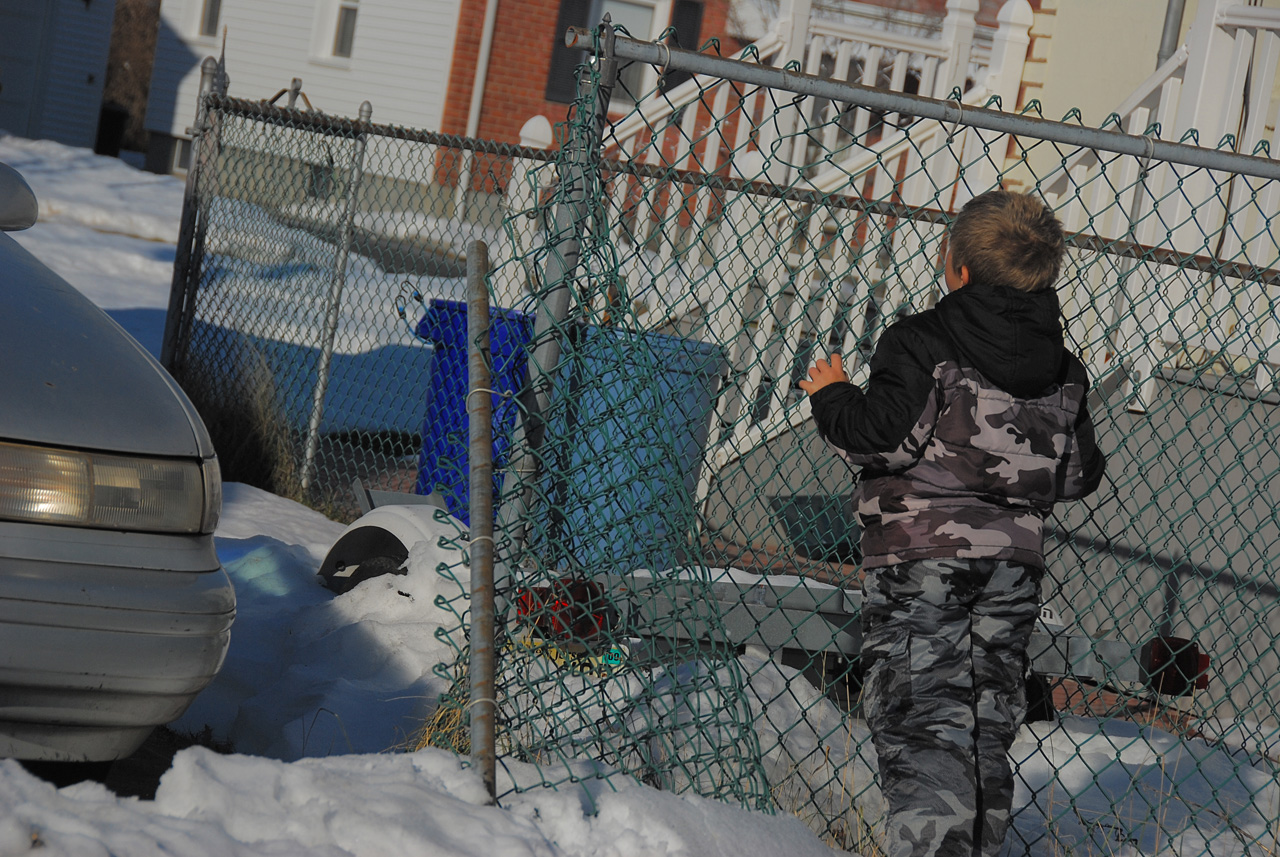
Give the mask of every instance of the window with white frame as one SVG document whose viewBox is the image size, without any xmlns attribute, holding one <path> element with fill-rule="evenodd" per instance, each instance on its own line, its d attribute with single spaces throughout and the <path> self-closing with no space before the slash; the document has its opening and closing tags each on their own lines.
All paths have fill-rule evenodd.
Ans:
<svg viewBox="0 0 1280 857">
<path fill-rule="evenodd" d="M 187 138 L 180 138 L 174 138 L 174 144 L 172 152 L 172 157 L 171 168 L 173 172 L 181 173 L 185 173 L 190 169 L 192 157 L 192 141 Z"/>
<path fill-rule="evenodd" d="M 334 57 L 351 58 L 353 49 L 358 9 L 358 0 L 340 0 L 337 7 L 332 53 Z"/>
<path fill-rule="evenodd" d="M 570 48 L 564 45 L 563 34 L 570 26 L 595 27 L 607 13 L 613 25 L 624 27 L 633 38 L 651 41 L 669 26 L 675 29 L 674 37 L 666 39 L 669 44 L 689 49 L 697 48 L 700 33 L 703 9 L 703 0 L 560 0 L 555 40 L 551 47 L 551 65 L 546 88 L 546 98 L 550 101 L 567 103 L 573 100 L 576 87 L 574 68 L 586 59 L 586 52 L 579 48 Z M 634 63 L 622 66 L 612 96 L 615 106 L 625 106 L 651 94 L 657 85 L 664 92 L 685 78 L 673 72 L 658 80 L 655 71 L 646 64 Z"/>
<path fill-rule="evenodd" d="M 220 18 L 221 0 L 203 0 L 198 26 L 198 35 L 208 37 L 215 37 L 218 33 Z"/>
<path fill-rule="evenodd" d="M 667 3 L 662 0 L 597 0 L 593 4 L 593 12 L 588 25 L 594 27 L 608 14 L 614 27 L 623 27 L 634 39 L 651 40 L 666 26 L 666 20 L 662 21 L 662 27 L 657 26 L 657 15 L 660 5 L 666 11 Z M 648 64 L 632 62 L 621 65 L 613 94 L 614 100 L 629 103 L 640 100 L 653 86 Z"/>
</svg>

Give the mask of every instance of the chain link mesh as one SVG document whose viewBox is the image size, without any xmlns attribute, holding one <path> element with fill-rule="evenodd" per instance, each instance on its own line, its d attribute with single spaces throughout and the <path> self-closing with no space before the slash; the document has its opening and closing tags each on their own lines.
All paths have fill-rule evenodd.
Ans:
<svg viewBox="0 0 1280 857">
<path fill-rule="evenodd" d="M 875 854 L 882 810 L 872 747 L 859 716 L 859 562 L 850 470 L 814 434 L 798 383 L 815 356 L 840 351 L 856 383 L 885 326 L 938 300 L 947 224 L 968 198 L 999 185 L 1041 194 L 1071 233 L 1060 286 L 1067 336 L 1096 382 L 1090 405 L 1110 467 L 1096 496 L 1058 508 L 1046 540 L 1048 567 L 1029 683 L 1048 722 L 1032 723 L 1015 749 L 1020 780 L 1010 853 L 1272 853 L 1280 822 L 1266 800 L 1277 765 L 1276 551 L 1280 529 L 1273 497 L 1280 471 L 1275 299 L 1280 277 L 1280 182 L 924 120 L 705 76 L 666 88 L 662 68 L 624 69 L 621 100 L 639 103 L 598 130 L 593 115 L 601 90 L 599 63 L 589 65 L 557 155 L 213 98 L 199 157 L 202 228 L 175 369 L 215 434 L 225 471 L 350 519 L 346 487 L 355 475 L 383 488 L 441 492 L 456 516 L 466 515 L 466 415 L 429 419 L 464 374 L 465 328 L 458 328 L 465 246 L 477 236 L 490 244 L 499 471 L 504 468 L 499 515 L 499 758 L 536 763 L 541 782 L 512 777 L 508 790 L 621 776 L 800 817 L 833 844 Z M 1087 783 L 1054 779 L 1062 737 L 1082 742 L 1091 731 L 1109 734 L 1116 752 L 1089 756 Z M 329 305 L 340 307 L 313 463 L 305 457 Z M 465 722 L 466 598 L 455 600 L 456 695 L 441 704 Z M 1167 735 L 1197 747 L 1172 769 L 1132 763 L 1137 747 L 1158 756 Z M 1139 112 L 1109 122 L 1159 138 Z M 980 107 L 988 99 L 979 82 L 952 99 Z M 426 740 L 462 749 L 465 743 L 447 731 Z"/>
</svg>

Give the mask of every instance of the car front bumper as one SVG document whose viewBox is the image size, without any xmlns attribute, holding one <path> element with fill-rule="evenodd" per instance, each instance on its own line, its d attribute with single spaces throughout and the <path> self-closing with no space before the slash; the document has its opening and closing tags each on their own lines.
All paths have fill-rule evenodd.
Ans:
<svg viewBox="0 0 1280 857">
<path fill-rule="evenodd" d="M 217 563 L 210 536 L 178 537 L 100 532 L 0 523 L 0 757 L 62 761 L 98 761 L 126 757 L 142 743 L 153 728 L 178 718 L 220 669 L 228 647 L 236 600 L 229 578 Z M 181 570 L 160 568 L 165 558 Z"/>
</svg>

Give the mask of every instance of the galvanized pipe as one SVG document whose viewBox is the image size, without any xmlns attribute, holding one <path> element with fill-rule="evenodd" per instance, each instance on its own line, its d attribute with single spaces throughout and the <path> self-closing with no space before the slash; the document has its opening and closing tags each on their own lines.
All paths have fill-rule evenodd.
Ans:
<svg viewBox="0 0 1280 857">
<path fill-rule="evenodd" d="M 601 142 L 617 68 L 610 45 L 616 37 L 612 28 L 605 26 L 604 33 L 605 52 L 599 59 L 599 84 L 596 88 L 589 134 L 573 140 L 567 155 L 566 174 L 561 177 L 563 200 L 558 207 L 552 228 L 552 240 L 544 282 L 546 286 L 535 321 L 533 363 L 530 369 L 530 385 L 537 398 L 536 404 L 539 414 L 545 413 L 550 401 L 550 390 L 560 358 L 561 340 L 557 332 L 567 318 L 572 286 L 578 273 L 580 254 L 580 236 L 590 215 L 591 203 L 588 192 L 593 171 L 598 169 Z M 590 68 L 585 68 L 579 82 L 579 92 L 590 91 Z"/>
<path fill-rule="evenodd" d="M 349 185 L 330 287 L 313 400 L 308 427 L 300 485 L 304 491 L 310 487 L 318 446 L 333 353 L 349 256 L 354 234 L 354 223 L 359 189 L 362 178 L 367 135 L 361 131 L 355 136 Z M 370 122 L 372 109 L 369 101 L 364 101 L 359 108 L 359 122 L 366 123 Z"/>
<path fill-rule="evenodd" d="M 615 52 L 619 61 L 637 61 L 787 92 L 848 103 L 887 113 L 902 113 L 951 124 L 960 124 L 1005 134 L 1023 135 L 1061 144 L 1145 158 L 1154 158 L 1187 166 L 1242 174 L 1271 180 L 1280 179 L 1280 161 L 1160 140 L 1150 137 L 1079 126 L 1038 118 L 868 87 L 681 49 L 654 42 L 642 42 L 618 35 Z M 577 27 L 569 29 L 566 40 L 579 38 L 590 32 Z"/>
<path fill-rule="evenodd" d="M 467 325 L 469 382 L 467 404 L 469 430 L 470 526 L 471 617 L 469 678 L 470 682 L 470 729 L 472 762 L 480 771 L 492 803 L 496 801 L 495 604 L 494 581 L 492 410 L 490 370 L 490 313 L 486 278 L 489 268 L 488 248 L 483 241 L 471 242 L 467 255 Z"/>
<path fill-rule="evenodd" d="M 499 0 L 487 0 L 477 58 L 473 74 L 473 82 L 465 131 L 465 137 L 473 138 L 477 135 L 486 84 L 498 9 Z M 470 187 L 474 152 L 465 149 L 461 154 L 462 167 L 455 195 L 455 218 L 464 218 L 466 214 L 466 193 Z"/>
<path fill-rule="evenodd" d="M 184 198 L 169 299 L 162 342 L 160 363 L 170 372 L 176 372 L 176 356 L 182 317 L 189 302 L 188 298 L 195 288 L 190 264 L 198 217 L 197 191 L 199 179 L 199 163 L 200 141 L 206 130 L 209 95 L 214 92 L 218 68 L 217 60 L 210 56 L 202 61 L 195 122 L 188 130 L 191 135 L 191 158 L 184 186 Z"/>
<path fill-rule="evenodd" d="M 599 168 L 601 142 L 617 70 L 612 47 L 615 37 L 611 27 L 603 25 L 603 54 L 598 59 L 599 84 L 592 86 L 592 68 L 584 66 L 578 82 L 578 96 L 594 92 L 595 100 L 588 106 L 593 113 L 587 134 L 575 133 L 567 140 L 561 176 L 561 193 L 550 235 L 551 245 L 534 326 L 534 347 L 529 359 L 529 379 L 521 395 L 519 416 L 511 445 L 510 464 L 503 485 L 499 530 L 506 536 L 511 554 L 519 554 L 527 534 L 526 514 L 538 471 L 538 454 L 544 434 L 543 415 L 548 409 L 561 357 L 561 330 L 568 316 L 572 287 L 579 272 L 580 238 L 592 210 L 588 190 L 592 174 Z M 504 590 L 511 571 L 509 560 L 499 564 L 498 580 Z"/>
<path fill-rule="evenodd" d="M 1167 5 L 1162 34 L 1157 60 L 1157 68 L 1170 58 L 1177 49 L 1185 5 L 1185 0 L 1167 0 Z"/>
</svg>

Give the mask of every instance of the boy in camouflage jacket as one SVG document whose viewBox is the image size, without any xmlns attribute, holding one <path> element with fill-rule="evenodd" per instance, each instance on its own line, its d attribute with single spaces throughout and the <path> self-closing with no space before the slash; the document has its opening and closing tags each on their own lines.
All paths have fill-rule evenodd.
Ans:
<svg viewBox="0 0 1280 857">
<path fill-rule="evenodd" d="M 1029 196 L 994 190 L 970 201 L 955 219 L 943 268 L 948 294 L 932 309 L 901 320 L 883 331 L 865 390 L 849 383 L 838 354 L 817 362 L 801 386 L 809 395 L 818 432 L 863 471 L 856 497 L 864 553 L 863 656 L 866 669 L 862 706 L 875 744 L 888 811 L 888 857 L 998 855 L 1009 824 L 1014 783 L 1007 754 L 1025 714 L 1026 650 L 1039 607 L 1039 585 L 1044 572 L 1043 525 L 1056 500 L 1083 498 L 1099 485 L 1105 465 L 1086 406 L 1089 379 L 1080 360 L 1065 349 L 1055 283 L 1066 247 L 1060 223 L 1042 203 Z"/>
</svg>

